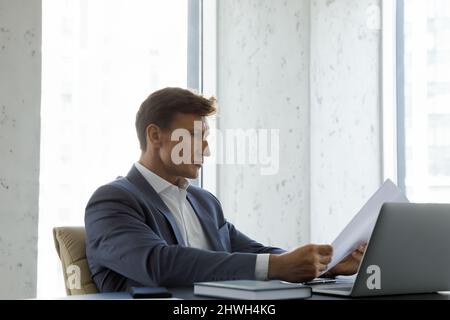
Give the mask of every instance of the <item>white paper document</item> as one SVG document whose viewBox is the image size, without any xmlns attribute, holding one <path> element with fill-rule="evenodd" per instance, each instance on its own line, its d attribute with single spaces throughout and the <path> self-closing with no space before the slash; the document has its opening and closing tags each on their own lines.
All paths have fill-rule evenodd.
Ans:
<svg viewBox="0 0 450 320">
<path fill-rule="evenodd" d="M 354 251 L 361 245 L 368 243 L 380 211 L 384 203 L 401 203 L 410 202 L 395 184 L 391 180 L 387 180 L 373 196 L 368 201 L 361 209 L 358 213 L 339 235 L 332 244 L 333 250 L 333 257 L 325 273 L 334 267 L 346 257 Z"/>
</svg>

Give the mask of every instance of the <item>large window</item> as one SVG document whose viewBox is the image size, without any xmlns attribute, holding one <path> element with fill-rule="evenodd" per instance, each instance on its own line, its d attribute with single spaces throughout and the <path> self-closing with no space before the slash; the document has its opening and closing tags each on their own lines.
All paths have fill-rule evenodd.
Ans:
<svg viewBox="0 0 450 320">
<path fill-rule="evenodd" d="M 134 119 L 138 106 L 152 91 L 167 86 L 177 86 L 194 88 L 200 83 L 199 60 L 199 23 L 189 19 L 199 19 L 199 1 L 174 0 L 155 1 L 145 0 L 43 0 L 42 130 L 40 192 L 38 288 L 39 297 L 64 295 L 64 287 L 61 269 L 52 240 L 52 228 L 56 226 L 83 225 L 84 209 L 89 198 L 97 187 L 114 179 L 119 175 L 126 175 L 132 164 L 139 156 L 139 149 L 134 126 Z"/>
<path fill-rule="evenodd" d="M 397 49 L 398 137 L 398 182 L 405 190 L 411 201 L 424 202 L 450 202 L 450 40 L 450 0 L 397 0 Z"/>
</svg>

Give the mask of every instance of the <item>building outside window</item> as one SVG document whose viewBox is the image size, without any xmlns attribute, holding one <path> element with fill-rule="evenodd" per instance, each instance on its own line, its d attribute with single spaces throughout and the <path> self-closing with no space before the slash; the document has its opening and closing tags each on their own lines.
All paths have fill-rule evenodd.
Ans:
<svg viewBox="0 0 450 320">
<path fill-rule="evenodd" d="M 450 0 L 399 0 L 398 12 L 397 39 L 400 52 L 398 64 L 398 87 L 400 95 L 399 112 L 399 143 L 398 148 L 399 160 L 398 164 L 399 184 L 404 187 L 410 200 L 417 202 L 450 202 L 450 40 Z"/>
<path fill-rule="evenodd" d="M 97 187 L 115 179 L 119 175 L 126 175 L 133 162 L 139 158 L 140 152 L 134 125 L 135 115 L 142 101 L 153 91 L 168 86 L 188 87 L 188 7 L 190 2 L 183 0 L 150 1 L 144 0 L 43 0 L 43 41 L 42 87 L 40 201 L 38 263 L 38 297 L 57 297 L 65 294 L 61 267 L 53 244 L 52 228 L 56 226 L 84 225 L 84 211 L 87 201 Z"/>
</svg>

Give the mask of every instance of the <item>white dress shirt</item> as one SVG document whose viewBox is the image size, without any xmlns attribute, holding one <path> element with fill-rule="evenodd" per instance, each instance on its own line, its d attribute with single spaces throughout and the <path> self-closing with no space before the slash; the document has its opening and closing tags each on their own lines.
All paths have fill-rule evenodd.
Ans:
<svg viewBox="0 0 450 320">
<path fill-rule="evenodd" d="M 161 198 L 170 211 L 174 216 L 178 227 L 187 246 L 200 249 L 209 250 L 213 249 L 208 239 L 194 210 L 186 197 L 189 184 L 188 179 L 181 179 L 178 186 L 174 185 L 160 177 L 138 162 L 136 162 L 135 167 L 143 176 Z M 258 280 L 267 280 L 269 260 L 269 254 L 257 254 L 255 270 L 255 278 Z"/>
</svg>

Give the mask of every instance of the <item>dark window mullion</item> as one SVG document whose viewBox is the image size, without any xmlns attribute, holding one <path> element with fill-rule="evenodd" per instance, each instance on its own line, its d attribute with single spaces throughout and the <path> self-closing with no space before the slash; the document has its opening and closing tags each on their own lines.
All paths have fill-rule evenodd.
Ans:
<svg viewBox="0 0 450 320">
<path fill-rule="evenodd" d="M 405 106 L 405 37 L 404 0 L 397 0 L 396 13 L 396 68 L 397 112 L 397 176 L 399 188 L 406 194 L 406 138 L 405 123 L 406 119 Z"/>
</svg>

